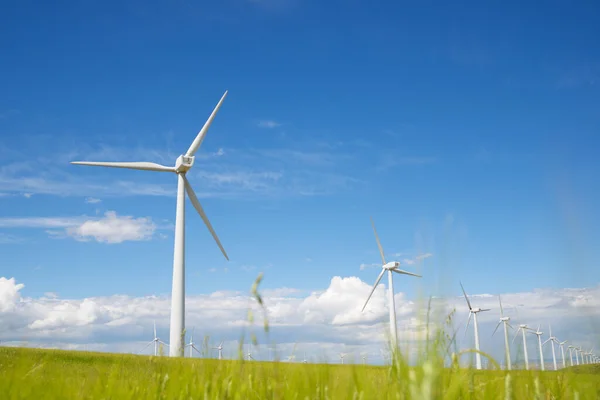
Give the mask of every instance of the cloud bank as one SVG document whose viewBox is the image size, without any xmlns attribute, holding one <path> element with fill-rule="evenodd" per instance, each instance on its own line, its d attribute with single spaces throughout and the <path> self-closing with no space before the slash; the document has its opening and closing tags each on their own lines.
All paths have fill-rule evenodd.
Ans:
<svg viewBox="0 0 600 400">
<path fill-rule="evenodd" d="M 235 356 L 238 341 L 243 333 L 256 332 L 261 345 L 252 352 L 258 360 L 269 357 L 265 343 L 275 343 L 285 359 L 293 350 L 305 352 L 312 359 L 327 357 L 334 362 L 339 352 L 352 353 L 358 361 L 360 354 L 367 354 L 369 362 L 381 363 L 387 330 L 388 312 L 384 284 L 378 287 L 364 313 L 359 311 L 371 287 L 356 277 L 335 276 L 324 290 L 305 293 L 293 288 L 268 289 L 262 292 L 271 331 L 268 337 L 262 333 L 262 311 L 249 293 L 221 291 L 203 295 L 188 296 L 186 300 L 186 324 L 188 332 L 194 328 L 196 343 L 206 334 L 214 344 L 225 340 L 225 356 Z M 22 296 L 25 285 L 12 278 L 0 277 L 0 339 L 4 345 L 20 345 L 122 352 L 139 352 L 153 337 L 153 321 L 157 326 L 159 338 L 167 342 L 171 299 L 157 296 L 135 297 L 120 295 L 79 299 L 63 299 L 53 292 L 37 298 Z M 527 323 L 531 326 L 551 324 L 557 338 L 588 347 L 594 346 L 600 324 L 600 286 L 592 288 L 540 290 L 522 293 L 507 293 L 502 295 L 505 314 L 512 316 L 512 324 Z M 404 293 L 397 293 L 395 297 L 400 345 L 417 345 L 424 337 L 424 313 L 421 304 L 407 299 Z M 474 306 L 493 308 L 490 312 L 481 313 L 479 318 L 482 349 L 497 357 L 502 358 L 502 335 L 490 336 L 499 318 L 498 301 L 496 296 L 481 294 L 470 296 Z M 432 298 L 432 321 L 442 320 L 451 310 L 456 309 L 455 321 L 459 348 L 471 347 L 472 326 L 463 341 L 464 325 L 468 312 L 463 298 L 458 295 L 452 298 Z M 253 310 L 257 322 L 251 326 L 247 321 L 248 309 Z M 533 345 L 530 350 L 530 360 L 536 358 Z M 515 355 L 519 343 L 515 342 L 512 349 Z M 145 354 L 152 351 L 151 345 Z"/>
</svg>

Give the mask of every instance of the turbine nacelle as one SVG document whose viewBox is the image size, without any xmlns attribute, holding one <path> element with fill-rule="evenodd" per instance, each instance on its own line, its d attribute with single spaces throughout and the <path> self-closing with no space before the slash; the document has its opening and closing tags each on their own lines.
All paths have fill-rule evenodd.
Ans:
<svg viewBox="0 0 600 400">
<path fill-rule="evenodd" d="M 175 165 L 175 172 L 178 173 L 184 173 L 188 171 L 192 167 L 194 163 L 195 157 L 193 156 L 180 155 L 177 159 Z"/>
<path fill-rule="evenodd" d="M 381 267 L 386 270 L 392 270 L 397 268 L 401 265 L 400 264 L 399 262 L 389 262 Z"/>
<path fill-rule="evenodd" d="M 502 317 L 501 316 L 500 321 L 509 321 L 510 319 L 510 317 Z"/>
</svg>

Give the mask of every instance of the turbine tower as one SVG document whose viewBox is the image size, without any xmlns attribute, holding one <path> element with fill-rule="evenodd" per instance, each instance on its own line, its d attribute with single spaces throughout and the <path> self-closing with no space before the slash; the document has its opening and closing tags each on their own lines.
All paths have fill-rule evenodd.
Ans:
<svg viewBox="0 0 600 400">
<path fill-rule="evenodd" d="M 541 337 L 543 334 L 544 333 L 539 330 L 540 326 L 538 326 L 537 330 L 531 333 L 537 335 L 539 348 L 540 358 L 540 367 L 543 372 L 545 369 L 544 361 L 542 344 Z"/>
<path fill-rule="evenodd" d="M 202 143 L 208 130 L 224 100 L 228 92 L 226 90 L 222 97 L 185 154 L 178 156 L 173 167 L 147 162 L 99 162 L 75 161 L 70 164 L 108 167 L 150 171 L 175 173 L 178 179 L 174 244 L 173 273 L 172 285 L 169 356 L 183 356 L 183 334 L 185 327 L 185 200 L 186 192 L 196 210 L 202 219 L 227 260 L 229 259 L 215 232 L 186 177 L 186 173 L 192 168 L 195 159 L 194 155 Z"/>
<path fill-rule="evenodd" d="M 547 340 L 542 343 L 545 344 L 548 342 L 550 342 L 552 347 L 552 351 L 553 361 L 554 370 L 557 370 L 557 364 L 556 359 L 554 343 L 560 343 L 557 339 L 557 338 L 552 335 L 551 327 L 549 324 L 549 332 L 550 336 Z"/>
<path fill-rule="evenodd" d="M 475 347 L 477 351 L 476 354 L 476 367 L 478 370 L 482 369 L 481 360 L 481 356 L 479 352 L 480 348 L 479 343 L 479 338 L 477 318 L 477 313 L 484 311 L 489 311 L 490 309 L 473 308 L 468 298 L 463 286 L 461 282 L 460 283 L 463 293 L 466 301 L 469 308 L 469 315 L 467 323 L 465 330 L 465 335 L 471 319 L 471 315 L 473 315 L 474 325 L 474 331 Z"/>
<path fill-rule="evenodd" d="M 371 222 L 381 257 L 382 261 L 382 270 L 379 275 L 361 311 L 363 312 L 371 297 L 386 271 L 388 272 L 388 286 L 389 308 L 390 325 L 391 343 L 393 352 L 396 352 L 397 348 L 397 324 L 396 320 L 395 307 L 393 283 L 393 272 L 400 274 L 408 275 L 418 277 L 422 277 L 420 275 L 399 269 L 400 263 L 398 262 L 386 262 L 385 256 L 372 218 L 371 217 Z"/>
<path fill-rule="evenodd" d="M 493 336 L 502 322 L 504 325 L 505 353 L 505 357 L 508 370 L 511 370 L 511 363 L 510 350 L 508 336 L 508 327 L 513 329 L 509 322 L 510 317 L 504 317 L 502 303 L 499 295 L 499 301 L 501 313 L 501 317 L 492 335 Z"/>
<path fill-rule="evenodd" d="M 513 339 L 513 344 L 520 330 L 522 333 L 523 349 L 524 353 L 525 369 L 529 371 L 528 353 L 527 348 L 526 333 L 525 331 L 529 329 L 527 324 L 520 324 L 518 330 L 517 330 Z"/>
</svg>

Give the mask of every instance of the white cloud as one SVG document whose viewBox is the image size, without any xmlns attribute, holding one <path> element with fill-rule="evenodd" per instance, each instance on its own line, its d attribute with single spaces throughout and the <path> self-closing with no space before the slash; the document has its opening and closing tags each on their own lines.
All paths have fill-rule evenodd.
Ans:
<svg viewBox="0 0 600 400">
<path fill-rule="evenodd" d="M 101 200 L 97 198 L 89 197 L 88 196 L 85 200 L 86 203 L 91 204 L 96 204 L 101 202 Z"/>
<path fill-rule="evenodd" d="M 258 126 L 262 128 L 275 128 L 281 126 L 281 124 L 273 120 L 261 120 L 260 122 L 259 120 Z"/>
<path fill-rule="evenodd" d="M 78 217 L 37 217 L 15 218 L 0 218 L 0 227 L 11 228 L 51 228 L 45 231 L 52 237 L 58 238 L 71 237 L 79 241 L 87 241 L 92 240 L 105 243 L 120 243 L 126 241 L 138 241 L 151 239 L 157 227 L 149 217 L 135 218 L 131 216 L 118 216 L 115 211 L 107 211 L 102 218 L 82 216 Z"/>
<path fill-rule="evenodd" d="M 170 298 L 162 296 L 133 297 L 118 295 L 80 299 L 64 299 L 55 294 L 47 294 L 40 298 L 23 297 L 23 284 L 12 279 L 0 278 L 0 340 L 5 344 L 24 342 L 37 346 L 81 349 L 86 348 L 104 351 L 139 351 L 152 337 L 152 323 L 156 320 L 159 336 L 167 342 L 170 310 Z M 313 292 L 307 295 L 293 288 L 261 290 L 268 314 L 271 330 L 269 342 L 275 341 L 287 356 L 296 345 L 298 351 L 307 350 L 309 357 L 324 352 L 368 352 L 370 361 L 381 361 L 380 349 L 387 330 L 388 309 L 385 285 L 379 285 L 364 313 L 360 311 L 371 286 L 356 277 L 333 277 L 325 290 Z M 532 326 L 552 324 L 553 333 L 560 339 L 587 346 L 595 344 L 600 315 L 600 286 L 586 289 L 535 290 L 522 293 L 508 293 L 502 295 L 505 313 L 511 316 L 513 325 L 524 322 Z M 189 329 L 196 327 L 195 336 L 210 335 L 211 342 L 223 340 L 232 351 L 243 327 L 248 328 L 247 313 L 249 307 L 255 310 L 255 330 L 258 334 L 262 326 L 262 313 L 248 292 L 221 291 L 203 295 L 186 296 L 186 324 Z M 493 309 L 479 315 L 482 349 L 500 358 L 503 350 L 501 337 L 491 335 L 499 316 L 496 296 L 486 294 L 470 295 L 473 306 Z M 423 334 L 423 323 L 420 305 L 407 299 L 403 293 L 396 293 L 395 298 L 400 341 L 418 341 Z M 434 309 L 439 311 L 439 317 L 431 320 L 442 320 L 451 309 L 456 308 L 455 325 L 459 331 L 459 346 L 464 347 L 471 344 L 472 326 L 467 333 L 466 339 L 462 340 L 468 310 L 458 289 L 456 295 L 447 299 L 435 298 L 431 301 Z M 268 338 L 259 334 L 259 341 L 264 344 Z M 534 350 L 530 350 L 530 358 L 535 359 Z M 516 355 L 517 342 L 513 346 Z"/>
</svg>

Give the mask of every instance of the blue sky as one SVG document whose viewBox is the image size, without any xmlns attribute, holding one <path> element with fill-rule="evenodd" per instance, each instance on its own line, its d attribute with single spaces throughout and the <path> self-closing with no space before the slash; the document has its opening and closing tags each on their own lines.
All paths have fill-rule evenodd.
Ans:
<svg viewBox="0 0 600 400">
<path fill-rule="evenodd" d="M 424 293 L 460 295 L 459 278 L 472 293 L 520 292 L 541 288 L 590 287 L 599 283 L 597 263 L 599 181 L 597 176 L 600 120 L 600 49 L 597 44 L 599 8 L 592 3 L 555 2 L 542 8 L 532 3 L 479 4 L 328 2 L 283 0 L 225 1 L 211 3 L 169 2 L 81 2 L 58 6 L 27 0 L 4 6 L 0 21 L 0 46 L 4 61 L 0 66 L 0 211 L 1 275 L 24 283 L 23 295 L 37 297 L 51 291 L 66 299 L 123 294 L 131 296 L 170 295 L 176 179 L 170 174 L 72 166 L 68 161 L 151 161 L 171 164 L 189 145 L 226 88 L 229 93 L 199 152 L 190 180 L 232 261 L 226 262 L 188 201 L 186 230 L 187 294 L 196 295 L 228 290 L 247 291 L 259 271 L 265 272 L 264 288 L 290 287 L 305 292 L 327 289 L 333 276 L 355 276 L 372 285 L 378 270 L 359 266 L 380 262 L 368 216 L 373 216 L 388 258 L 404 261 L 404 269 L 422 271 Z M 108 211 L 125 218 L 150 239 L 107 244 L 91 236 L 74 240 L 86 220 L 102 220 Z M 417 294 L 415 280 L 401 279 L 394 286 L 412 299 Z M 432 254 L 420 269 L 409 261 L 424 253 Z"/>
</svg>

